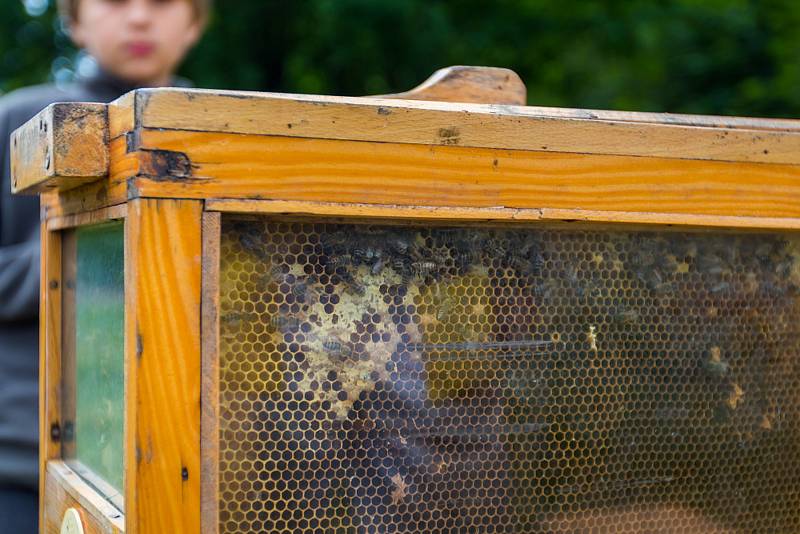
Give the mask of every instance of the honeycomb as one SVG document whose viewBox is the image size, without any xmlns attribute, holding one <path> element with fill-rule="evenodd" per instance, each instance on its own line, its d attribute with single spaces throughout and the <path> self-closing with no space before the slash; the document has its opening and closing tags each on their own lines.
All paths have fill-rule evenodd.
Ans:
<svg viewBox="0 0 800 534">
<path fill-rule="evenodd" d="M 221 532 L 483 533 L 650 532 L 800 532 L 800 379 L 799 338 L 800 239 L 792 234 L 657 231 L 554 227 L 373 225 L 231 217 L 223 219 L 220 267 L 220 386 L 219 527 Z"/>
</svg>

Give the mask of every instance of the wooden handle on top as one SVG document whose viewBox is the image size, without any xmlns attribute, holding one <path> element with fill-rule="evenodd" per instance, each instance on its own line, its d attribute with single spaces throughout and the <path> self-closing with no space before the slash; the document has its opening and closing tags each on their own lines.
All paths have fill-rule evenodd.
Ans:
<svg viewBox="0 0 800 534">
<path fill-rule="evenodd" d="M 402 93 L 375 96 L 383 98 L 470 103 L 527 105 L 527 91 L 524 83 L 514 71 L 505 68 L 470 66 L 452 66 L 438 70 L 424 82 L 413 89 Z"/>
</svg>

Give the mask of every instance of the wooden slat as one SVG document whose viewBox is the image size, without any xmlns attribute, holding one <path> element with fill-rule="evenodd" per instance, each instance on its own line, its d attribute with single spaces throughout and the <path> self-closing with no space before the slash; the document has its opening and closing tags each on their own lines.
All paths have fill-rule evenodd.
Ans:
<svg viewBox="0 0 800 534">
<path fill-rule="evenodd" d="M 379 99 L 180 89 L 147 89 L 140 92 L 136 118 L 140 127 L 330 139 L 433 145 L 455 145 L 472 147 L 672 158 L 795 164 L 800 163 L 800 121 L 646 114 L 527 107 Z"/>
<path fill-rule="evenodd" d="M 48 463 L 45 469 L 42 473 L 42 477 L 45 481 L 45 491 L 43 495 L 42 516 L 40 531 L 44 534 L 60 534 L 60 528 L 64 513 L 68 508 L 76 508 L 80 513 L 85 534 L 121 534 L 125 532 L 124 515 L 106 501 L 63 462 L 55 460 Z"/>
<path fill-rule="evenodd" d="M 113 140 L 134 130 L 135 122 L 135 104 L 137 99 L 137 95 L 136 91 L 131 91 L 122 96 L 108 105 L 108 120 L 109 140 Z"/>
<path fill-rule="evenodd" d="M 125 501 L 128 533 L 137 534 L 188 533 L 199 532 L 200 492 L 200 379 L 201 225 L 202 203 L 194 201 L 166 200 L 138 200 L 130 203 L 126 224 L 126 326 Z"/>
<path fill-rule="evenodd" d="M 62 246 L 61 233 L 48 230 L 44 223 L 41 227 L 41 247 L 40 294 L 39 389 L 40 393 L 39 412 L 39 516 L 41 525 L 44 519 L 45 489 L 45 473 L 48 460 L 61 457 L 60 379 L 61 325 L 62 275 L 61 270 Z"/>
<path fill-rule="evenodd" d="M 408 206 L 574 210 L 596 213 L 609 212 L 659 213 L 679 216 L 690 215 L 737 217 L 791 218 L 800 215 L 800 167 L 792 166 L 593 155 L 563 154 L 456 147 L 425 147 L 415 145 L 190 132 L 145 130 L 141 135 L 142 158 L 152 158 L 152 149 L 174 154 L 169 158 L 161 158 L 159 165 L 144 165 L 159 170 L 159 176 L 139 177 L 132 182 L 135 195 L 145 197 L 214 198 L 237 198 Z"/>
<path fill-rule="evenodd" d="M 67 190 L 104 177 L 108 174 L 108 114 L 106 105 L 95 103 L 56 103 L 50 105 L 12 134 L 11 139 L 11 157 L 12 191 L 16 193 L 37 193 L 53 189 Z"/>
<path fill-rule="evenodd" d="M 82 212 L 50 218 L 47 222 L 49 228 L 53 230 L 59 230 L 92 224 L 96 224 L 108 221 L 123 219 L 127 213 L 127 204 L 118 204 L 118 205 Z"/>
<path fill-rule="evenodd" d="M 201 404 L 202 408 L 201 431 L 201 533 L 206 534 L 217 534 L 219 530 L 219 409 L 219 338 L 218 309 L 219 305 L 220 231 L 220 213 L 205 212 L 203 216 L 202 228 L 203 236 L 202 295 L 202 385 Z"/>
<path fill-rule="evenodd" d="M 461 66 L 452 66 L 438 70 L 420 85 L 406 92 L 376 96 L 380 98 L 389 98 L 431 101 L 494 104 L 525 105 L 527 101 L 527 93 L 525 85 L 518 75 L 510 69 L 491 67 Z"/>
<path fill-rule="evenodd" d="M 60 307 L 57 311 L 59 317 L 60 342 L 52 364 L 57 367 L 58 381 L 50 387 L 55 390 L 51 402 L 58 407 L 59 420 L 62 436 L 60 442 L 60 458 L 74 458 L 76 454 L 76 443 L 73 435 L 67 436 L 68 421 L 74 424 L 76 413 L 76 394 L 65 394 L 65 382 L 69 381 L 74 388 L 77 376 L 77 336 L 76 298 L 77 288 L 77 234 L 73 231 L 63 231 L 61 235 Z"/>
<path fill-rule="evenodd" d="M 505 222 L 509 223 L 544 222 L 566 222 L 572 224 L 576 222 L 673 225 L 750 229 L 800 229 L 800 219 L 790 218 L 706 216 L 702 215 L 680 215 L 652 212 L 645 213 L 552 209 L 470 208 L 424 206 L 408 206 L 369 204 L 354 204 L 323 202 L 211 198 L 205 201 L 206 210 L 219 212 L 328 217 L 367 218 L 389 220 L 409 220 L 447 222 Z"/>
</svg>

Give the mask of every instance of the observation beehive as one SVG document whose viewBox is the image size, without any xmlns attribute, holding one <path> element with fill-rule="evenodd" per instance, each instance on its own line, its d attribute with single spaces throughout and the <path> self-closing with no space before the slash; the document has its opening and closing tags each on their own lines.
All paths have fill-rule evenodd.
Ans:
<svg viewBox="0 0 800 534">
<path fill-rule="evenodd" d="M 13 135 L 15 189 L 43 194 L 41 475 L 43 532 L 56 532 L 68 510 L 86 532 L 177 533 L 287 532 L 304 533 L 800 532 L 800 166 L 800 123 L 790 121 L 590 111 L 523 107 L 524 88 L 513 73 L 499 69 L 454 68 L 408 93 L 373 99 L 174 89 L 138 90 L 111 104 L 54 104 Z"/>
</svg>

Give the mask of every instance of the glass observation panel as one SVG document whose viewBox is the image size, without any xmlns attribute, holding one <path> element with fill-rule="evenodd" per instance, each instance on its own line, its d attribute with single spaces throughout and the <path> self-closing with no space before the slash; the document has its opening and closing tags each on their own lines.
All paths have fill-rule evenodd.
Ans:
<svg viewBox="0 0 800 534">
<path fill-rule="evenodd" d="M 62 329 L 64 340 L 63 361 L 64 407 L 63 440 L 64 455 L 84 477 L 109 497 L 119 497 L 123 487 L 124 327 L 124 259 L 123 222 L 79 228 L 64 236 L 64 324 Z"/>
<path fill-rule="evenodd" d="M 795 234 L 623 230 L 602 228 L 487 226 L 437 227 L 275 221 L 268 218 L 223 218 L 220 265 L 219 526 L 222 532 L 552 533 L 557 532 L 800 532 L 800 305 L 800 240 Z"/>
</svg>

